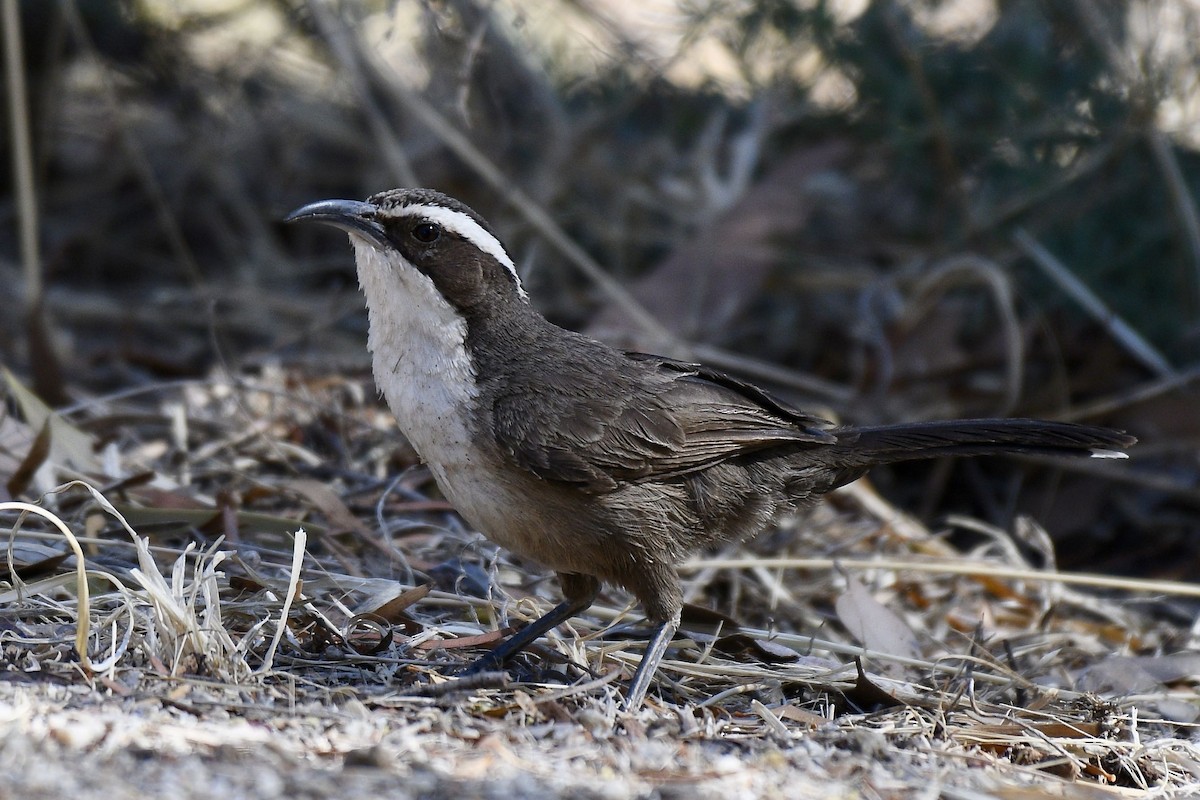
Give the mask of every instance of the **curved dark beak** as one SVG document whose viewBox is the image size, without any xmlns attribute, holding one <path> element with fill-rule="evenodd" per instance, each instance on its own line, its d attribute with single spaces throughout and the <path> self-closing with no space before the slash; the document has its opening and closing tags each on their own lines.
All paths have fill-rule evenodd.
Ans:
<svg viewBox="0 0 1200 800">
<path fill-rule="evenodd" d="M 288 223 L 313 221 L 333 226 L 354 234 L 360 235 L 375 243 L 382 245 L 388 245 L 387 235 L 382 226 L 376 221 L 378 209 L 373 203 L 350 200 L 333 199 L 315 202 L 304 206 L 290 213 L 283 220 Z"/>
</svg>

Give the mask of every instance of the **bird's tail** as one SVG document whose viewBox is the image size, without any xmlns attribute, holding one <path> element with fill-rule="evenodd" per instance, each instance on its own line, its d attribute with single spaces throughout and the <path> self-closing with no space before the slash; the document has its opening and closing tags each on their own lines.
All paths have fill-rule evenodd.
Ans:
<svg viewBox="0 0 1200 800">
<path fill-rule="evenodd" d="M 1031 419 L 977 419 L 941 421 L 866 427 L 851 427 L 833 430 L 838 440 L 834 447 L 838 455 L 856 466 L 866 467 L 892 462 L 948 456 L 972 456 L 1009 453 L 1018 453 L 1059 456 L 1086 456 L 1112 458 L 1126 458 L 1123 450 L 1136 442 L 1136 438 L 1121 431 L 1100 427 Z"/>
</svg>

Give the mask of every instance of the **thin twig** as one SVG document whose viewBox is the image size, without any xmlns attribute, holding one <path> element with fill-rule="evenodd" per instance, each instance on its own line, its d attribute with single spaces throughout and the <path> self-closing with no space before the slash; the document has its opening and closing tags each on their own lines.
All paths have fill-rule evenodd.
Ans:
<svg viewBox="0 0 1200 800">
<path fill-rule="evenodd" d="M 704 569 L 793 569 L 826 570 L 838 569 L 911 571 L 920 573 L 958 575 L 966 577 L 977 576 L 1039 582 L 1055 582 L 1070 585 L 1087 586 L 1133 592 L 1140 592 L 1188 597 L 1200 597 L 1200 584 L 1150 579 L 1134 579 L 1100 574 L 1052 572 L 959 559 L 951 561 L 910 561 L 899 559 L 767 558 L 693 559 L 680 565 L 679 570 L 684 573 Z"/>
<path fill-rule="evenodd" d="M 1153 157 L 1166 183 L 1174 207 L 1182 227 L 1192 262 L 1196 290 L 1200 294 L 1200 212 L 1167 136 L 1160 130 L 1150 125 L 1143 133 Z M 1139 98 L 1154 98 L 1154 91 L 1134 61 L 1118 45 L 1117 40 L 1101 9 L 1092 0 L 1074 0 L 1075 11 L 1083 23 L 1082 27 L 1103 53 L 1114 73 L 1123 80 L 1130 95 Z M 1146 114 L 1144 118 L 1153 121 L 1154 114 Z"/>
<path fill-rule="evenodd" d="M 38 218 L 36 192 L 34 181 L 27 98 L 24 75 L 20 17 L 17 0 L 3 0 L 2 16 L 5 57 L 5 66 L 11 135 L 13 148 L 12 161 L 18 211 L 20 248 L 25 285 L 27 308 L 34 309 L 41 305 L 43 288 L 38 237 Z"/>
<path fill-rule="evenodd" d="M 677 346 L 677 339 L 664 328 L 613 278 L 557 225 L 546 211 L 529 197 L 460 131 L 435 108 L 415 91 L 371 48 L 363 46 L 359 48 L 365 62 L 403 105 L 489 185 L 500 193 L 525 220 L 595 284 L 649 335 L 666 347 L 673 349 Z M 330 23 L 344 25 L 339 19 Z"/>
<path fill-rule="evenodd" d="M 940 296 L 958 284 L 976 282 L 989 290 L 994 302 L 996 312 L 1000 319 L 1006 354 L 1006 373 L 1005 392 L 1001 406 L 995 412 L 997 416 L 1009 416 L 1020 399 L 1023 383 L 1024 345 L 1011 284 L 1005 271 L 992 261 L 977 255 L 967 254 L 942 262 L 920 280 L 913 292 L 920 302 L 917 308 L 906 315 L 909 326 L 916 324 L 927 315 L 929 307 L 936 305 L 936 298 L 929 300 L 923 296 L 936 293 Z"/>
<path fill-rule="evenodd" d="M 1075 421 L 1106 416 L 1127 407 L 1153 399 L 1181 388 L 1200 379 L 1200 365 L 1191 367 L 1169 376 L 1136 386 L 1096 400 L 1089 403 L 1076 406 L 1064 413 L 1054 416 L 1064 421 Z"/>
<path fill-rule="evenodd" d="M 1117 314 L 1106 306 L 1102 300 L 1059 260 L 1022 228 L 1018 228 L 1013 235 L 1014 242 L 1033 262 L 1069 296 L 1095 319 L 1120 344 L 1138 361 L 1159 376 L 1171 376 L 1175 374 L 1175 370 L 1161 353 Z"/>
<path fill-rule="evenodd" d="M 512 683 L 507 673 L 500 671 L 491 671 L 457 678 L 442 683 L 417 685 L 407 690 L 407 693 L 420 697 L 434 698 L 462 692 L 474 692 L 486 689 L 494 689 L 505 690 L 511 687 Z"/>
<path fill-rule="evenodd" d="M 1200 217 L 1194 196 L 1188 186 L 1174 150 L 1164 133 L 1158 130 L 1149 130 L 1146 135 L 1152 153 L 1166 182 L 1177 215 L 1183 228 L 1185 238 L 1191 256 L 1196 290 L 1200 295 Z"/>
<path fill-rule="evenodd" d="M 411 162 L 400 143 L 402 139 L 371 94 L 369 84 L 363 72 L 360 55 L 361 49 L 356 47 L 349 28 L 339 20 L 325 0 L 310 0 L 307 4 L 309 10 L 346 75 L 370 126 L 373 138 L 383 161 L 401 185 L 418 186 L 419 181 Z"/>
<path fill-rule="evenodd" d="M 102 99 L 119 135 L 119 141 L 132 169 L 154 210 L 160 227 L 175 258 L 196 291 L 203 291 L 205 284 L 203 275 L 169 202 L 165 191 L 132 128 L 120 100 L 109 68 L 100 56 L 86 24 L 81 17 L 75 0 L 70 0 L 61 5 L 74 36 L 85 52 L 99 79 Z"/>
</svg>

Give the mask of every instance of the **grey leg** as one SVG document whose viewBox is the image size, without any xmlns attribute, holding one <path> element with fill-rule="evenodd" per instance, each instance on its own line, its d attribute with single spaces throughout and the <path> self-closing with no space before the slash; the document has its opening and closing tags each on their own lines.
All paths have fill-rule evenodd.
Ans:
<svg viewBox="0 0 1200 800">
<path fill-rule="evenodd" d="M 565 600 L 540 618 L 522 628 L 492 650 L 478 659 L 465 670 L 463 674 L 475 674 L 501 669 L 504 663 L 553 628 L 590 607 L 600 592 L 600 582 L 594 577 L 576 574 L 559 573 L 559 577 Z"/>
<path fill-rule="evenodd" d="M 660 663 L 679 626 L 680 614 L 677 610 L 672 617 L 658 624 L 653 631 L 646 650 L 631 682 L 624 706 L 625 711 L 634 712 L 640 707 L 658 669 Z"/>
</svg>

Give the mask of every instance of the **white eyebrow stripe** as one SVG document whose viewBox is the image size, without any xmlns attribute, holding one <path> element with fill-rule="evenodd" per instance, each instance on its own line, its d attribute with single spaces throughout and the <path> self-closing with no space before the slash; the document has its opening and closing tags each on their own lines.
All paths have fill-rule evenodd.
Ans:
<svg viewBox="0 0 1200 800">
<path fill-rule="evenodd" d="M 500 242 L 477 222 L 468 215 L 458 211 L 435 205 L 409 205 L 400 208 L 393 212 L 399 216 L 419 216 L 440 225 L 447 230 L 459 235 L 484 252 L 496 258 L 510 273 L 522 298 L 528 297 L 523 287 L 513 262 Z"/>
</svg>

